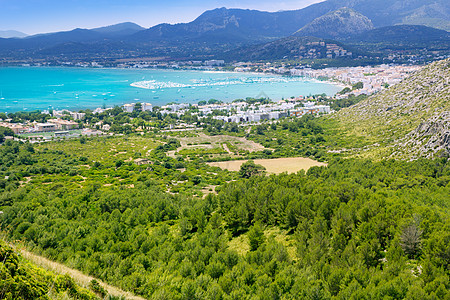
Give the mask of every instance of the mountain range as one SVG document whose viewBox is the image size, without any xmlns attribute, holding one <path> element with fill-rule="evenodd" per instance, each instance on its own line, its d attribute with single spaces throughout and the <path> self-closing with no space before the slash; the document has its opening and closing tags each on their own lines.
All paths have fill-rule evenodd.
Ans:
<svg viewBox="0 0 450 300">
<path fill-rule="evenodd" d="M 265 12 L 256 10 L 219 8 L 205 12 L 190 23 L 174 24 L 160 24 L 147 29 L 130 22 L 105 27 L 90 29 L 75 29 L 71 31 L 43 34 L 21 38 L 0 39 L 0 55 L 6 58 L 18 59 L 30 57 L 41 58 L 57 57 L 62 58 L 83 58 L 93 54 L 99 57 L 114 58 L 148 56 L 180 58 L 207 57 L 217 57 L 217 53 L 224 53 L 252 45 L 264 45 L 279 40 L 280 44 L 285 44 L 287 38 L 293 36 L 313 36 L 318 38 L 338 40 L 342 42 L 349 40 L 354 44 L 381 36 L 392 39 L 396 36 L 372 31 L 369 36 L 364 34 L 374 29 L 386 32 L 386 27 L 402 24 L 411 24 L 426 25 L 448 30 L 450 26 L 450 3 L 445 0 L 396 0 L 392 1 L 382 0 L 328 0 L 299 10 L 272 12 Z M 415 32 L 409 35 L 413 40 L 415 34 L 426 38 L 433 28 L 422 26 L 419 27 L 399 27 L 404 29 L 414 28 Z M 447 31 L 433 31 L 439 35 L 438 40 L 449 47 Z"/>
</svg>

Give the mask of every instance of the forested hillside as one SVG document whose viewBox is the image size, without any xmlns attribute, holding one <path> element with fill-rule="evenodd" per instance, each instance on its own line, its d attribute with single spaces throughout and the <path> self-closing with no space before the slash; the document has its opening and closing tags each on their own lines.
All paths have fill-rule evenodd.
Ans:
<svg viewBox="0 0 450 300">
<path fill-rule="evenodd" d="M 237 174 L 209 167 L 200 162 L 178 161 L 193 177 L 176 189 L 171 188 L 168 177 L 181 181 L 182 171 L 173 167 L 177 160 L 166 157 L 161 146 L 154 139 L 129 136 L 122 146 L 115 138 L 57 142 L 35 146 L 9 142 L 1 148 L 8 152 L 15 151 L 13 156 L 2 154 L 1 172 L 9 178 L 0 183 L 1 227 L 11 239 L 24 241 L 33 251 L 150 299 L 292 299 L 307 298 L 320 299 L 377 298 L 442 299 L 449 296 L 450 226 L 449 214 L 450 164 L 446 159 L 405 162 L 392 160 L 375 163 L 365 160 L 331 160 L 328 167 L 314 167 L 306 173 L 259 176 L 238 179 Z M 130 148 L 146 142 L 153 161 L 151 167 L 121 160 L 122 147 Z M 210 194 L 204 197 L 191 191 L 199 181 L 216 182 L 218 195 Z M 195 177 L 194 169 L 199 167 L 206 176 Z M 118 148 L 107 155 L 113 143 Z"/>
</svg>

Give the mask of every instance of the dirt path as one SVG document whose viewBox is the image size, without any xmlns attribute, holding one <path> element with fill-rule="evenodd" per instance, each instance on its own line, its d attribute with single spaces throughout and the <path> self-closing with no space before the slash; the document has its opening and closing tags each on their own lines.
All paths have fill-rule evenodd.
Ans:
<svg viewBox="0 0 450 300">
<path fill-rule="evenodd" d="M 42 268 L 53 272 L 59 274 L 67 274 L 74 279 L 77 284 L 83 287 L 87 288 L 91 280 L 96 279 L 100 284 L 109 294 L 117 297 L 120 296 L 124 296 L 128 300 L 146 300 L 143 298 L 124 291 L 118 288 L 107 284 L 93 277 L 84 274 L 77 270 L 72 269 L 66 266 L 56 262 L 54 262 L 43 257 L 34 254 L 22 248 L 20 248 L 14 245 L 9 245 L 21 253 L 22 256 L 36 265 Z"/>
<path fill-rule="evenodd" d="M 229 153 L 227 154 L 233 154 L 229 149 L 227 145 L 228 144 L 224 144 L 222 145 L 224 150 L 227 152 Z"/>
</svg>

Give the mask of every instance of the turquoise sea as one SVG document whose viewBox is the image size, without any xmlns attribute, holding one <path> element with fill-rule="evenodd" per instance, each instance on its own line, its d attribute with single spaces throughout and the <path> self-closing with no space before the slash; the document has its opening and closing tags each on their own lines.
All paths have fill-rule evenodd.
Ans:
<svg viewBox="0 0 450 300">
<path fill-rule="evenodd" d="M 188 103 L 196 103 L 201 100 L 218 99 L 226 102 L 247 97 L 267 97 L 276 100 L 293 96 L 318 94 L 325 93 L 331 96 L 342 88 L 329 83 L 295 77 L 247 73 L 191 71 L 160 70 L 146 69 L 103 69 L 44 67 L 5 67 L 0 69 L 0 112 L 6 112 L 43 110 L 51 108 L 76 110 L 89 108 L 94 109 L 98 107 L 110 107 L 135 102 L 148 102 L 158 106 L 171 102 Z"/>
</svg>

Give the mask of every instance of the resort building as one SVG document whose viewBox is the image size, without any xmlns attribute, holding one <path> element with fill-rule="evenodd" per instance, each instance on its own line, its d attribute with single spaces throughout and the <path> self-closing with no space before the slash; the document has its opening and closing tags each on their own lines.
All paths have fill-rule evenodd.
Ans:
<svg viewBox="0 0 450 300">
<path fill-rule="evenodd" d="M 208 60 L 204 62 L 204 65 L 207 66 L 221 66 L 225 64 L 225 61 L 223 60 Z"/>
<path fill-rule="evenodd" d="M 56 130 L 63 130 L 63 131 L 75 129 L 79 127 L 79 125 L 77 122 L 59 119 L 51 119 L 47 122 L 55 125 Z M 52 131 L 51 129 L 50 131 Z"/>
<path fill-rule="evenodd" d="M 135 107 L 135 103 L 130 103 L 132 104 L 127 104 L 123 105 L 123 107 L 124 111 L 129 113 L 133 112 Z"/>
<path fill-rule="evenodd" d="M 50 123 L 36 123 L 34 127 L 35 131 L 38 132 L 47 132 L 56 131 L 57 129 L 57 128 L 56 124 Z"/>
<path fill-rule="evenodd" d="M 9 128 L 15 133 L 13 134 L 18 134 L 26 132 L 28 128 L 24 127 L 23 125 L 12 123 L 4 122 L 0 122 L 0 126 L 4 127 Z"/>
<path fill-rule="evenodd" d="M 53 117 L 61 118 L 65 116 L 69 116 L 73 118 L 75 120 L 80 120 L 84 118 L 85 117 L 85 113 L 73 112 L 65 109 L 60 111 L 54 110 L 52 113 Z"/>
<path fill-rule="evenodd" d="M 143 103 L 142 106 L 142 111 L 148 111 L 152 112 L 153 111 L 153 107 L 152 104 L 148 103 Z"/>
<path fill-rule="evenodd" d="M 70 116 L 75 120 L 81 120 L 85 117 L 85 113 L 74 112 L 70 112 Z"/>
</svg>

